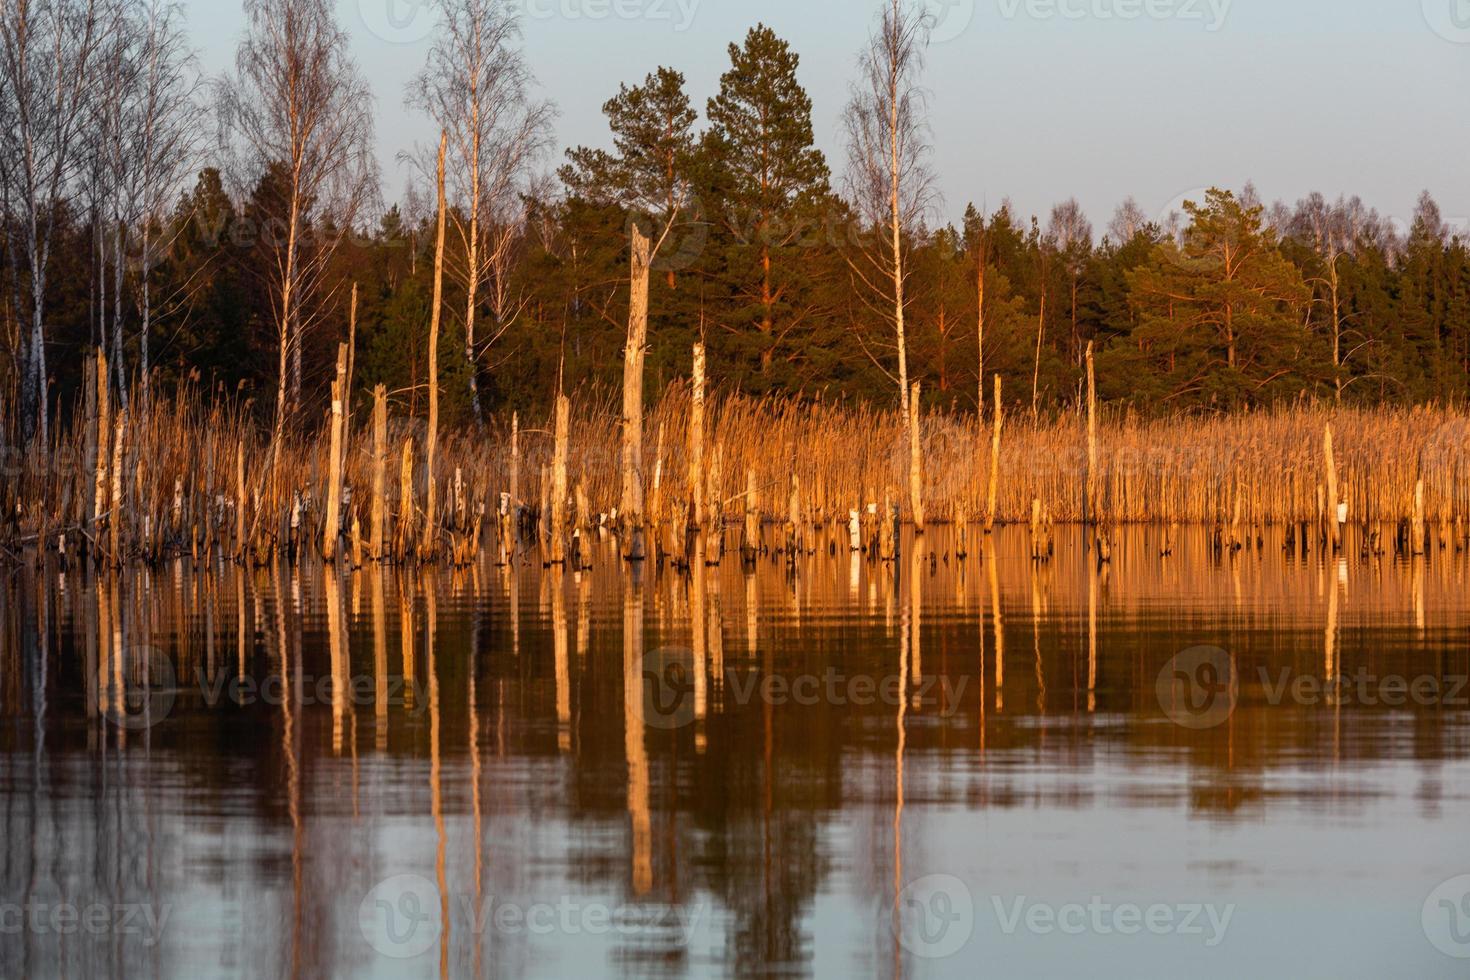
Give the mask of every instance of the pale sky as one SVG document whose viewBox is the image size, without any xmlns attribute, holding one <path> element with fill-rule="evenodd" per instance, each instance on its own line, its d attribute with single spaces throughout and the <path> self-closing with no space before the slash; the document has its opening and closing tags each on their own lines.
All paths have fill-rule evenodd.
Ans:
<svg viewBox="0 0 1470 980">
<path fill-rule="evenodd" d="M 1055 202 L 1076 195 L 1100 234 L 1118 203 L 1131 193 L 1150 215 L 1162 215 L 1211 184 L 1236 188 L 1253 179 L 1263 199 L 1293 201 L 1311 191 L 1356 193 L 1386 216 L 1407 221 L 1420 190 L 1431 190 L 1451 224 L 1470 225 L 1470 0 L 927 0 L 942 14 L 924 75 L 932 106 L 933 164 L 942 196 L 941 219 L 957 220 L 968 201 L 994 208 L 1008 196 L 1023 216 L 1047 213 Z M 512 0 L 522 11 L 527 54 L 544 94 L 558 105 L 557 144 L 606 144 L 607 129 L 599 107 L 619 88 L 665 63 L 685 73 L 694 105 L 701 110 L 728 64 L 726 46 L 762 21 L 791 43 L 802 59 L 800 77 L 813 99 L 816 136 L 836 173 L 844 160 L 840 120 L 857 54 L 874 22 L 880 0 Z M 425 0 L 337 0 L 339 17 L 378 99 L 377 132 L 386 200 L 397 200 L 408 177 L 396 160 L 399 151 L 432 137 L 431 125 L 402 107 L 404 85 L 423 63 L 433 22 Z M 245 21 L 238 0 L 184 0 L 191 34 L 211 75 L 229 67 Z"/>
</svg>

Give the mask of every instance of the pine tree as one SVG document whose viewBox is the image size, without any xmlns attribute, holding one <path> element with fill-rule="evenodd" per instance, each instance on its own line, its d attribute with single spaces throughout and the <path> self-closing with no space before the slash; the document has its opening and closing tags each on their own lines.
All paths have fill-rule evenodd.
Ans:
<svg viewBox="0 0 1470 980">
<path fill-rule="evenodd" d="M 820 239 L 822 214 L 829 195 L 829 171 L 824 157 L 814 144 L 811 99 L 796 78 L 800 58 L 768 26 L 756 25 L 741 46 L 729 45 L 731 67 L 721 78 L 719 94 L 707 103 L 711 128 L 705 143 L 724 195 L 714 214 L 730 241 L 724 273 L 736 307 L 734 318 L 741 327 L 753 320 L 758 333 L 760 373 L 769 377 L 777 349 L 802 318 L 810 299 L 808 249 Z"/>
</svg>

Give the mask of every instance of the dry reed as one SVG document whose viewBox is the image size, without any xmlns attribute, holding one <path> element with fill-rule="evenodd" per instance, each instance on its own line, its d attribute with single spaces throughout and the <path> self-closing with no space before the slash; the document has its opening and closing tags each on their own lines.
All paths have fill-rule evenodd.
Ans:
<svg viewBox="0 0 1470 980">
<path fill-rule="evenodd" d="M 35 546 L 116 564 L 186 554 L 252 555 L 257 560 L 324 547 L 331 452 L 329 421 L 285 437 L 274 460 L 267 436 L 239 402 L 208 400 L 188 385 L 172 402 L 109 406 L 114 425 L 107 426 L 94 389 L 43 452 L 9 452 L 0 475 L 0 559 L 18 560 Z M 1444 408 L 1358 410 L 1298 406 L 1239 415 L 1149 420 L 1103 409 L 1098 422 L 1093 519 L 1111 525 L 1146 523 L 1244 527 L 1322 523 L 1328 477 L 1323 434 L 1332 427 L 1337 490 L 1353 524 L 1407 526 L 1414 514 L 1416 485 L 1423 481 L 1423 511 L 1431 544 L 1464 543 L 1470 500 L 1470 415 Z M 843 525 L 908 481 L 911 448 L 902 414 L 847 402 L 710 396 L 702 441 L 730 480 L 707 500 L 712 519 L 744 519 L 752 489 L 765 519 L 788 520 L 789 487 L 801 487 L 800 511 L 809 523 Z M 406 507 L 396 480 L 375 479 L 373 405 L 357 398 L 345 439 L 340 534 L 386 521 L 382 534 L 403 561 L 418 559 L 415 541 L 440 541 L 443 554 L 465 557 L 480 547 L 479 526 L 504 493 L 518 493 L 513 470 L 537 475 L 554 465 L 553 418 L 521 426 L 515 461 L 510 417 L 440 434 L 435 473 L 439 499 L 452 501 L 418 537 L 397 524 L 427 518 L 428 472 L 415 464 Z M 998 523 L 1027 523 L 1037 500 L 1058 524 L 1088 518 L 1088 427 L 1085 413 L 1041 420 L 1010 411 L 997 458 L 995 514 Z M 987 516 L 993 434 L 989 423 L 974 416 L 929 412 L 922 421 L 923 493 L 927 521 L 982 520 Z M 586 392 L 573 396 L 566 476 L 581 502 L 568 524 L 613 514 L 623 494 L 617 397 Z M 667 521 L 692 512 L 687 440 L 667 437 L 643 446 L 643 474 L 662 473 L 659 512 Z M 676 383 L 646 413 L 647 432 L 689 432 L 691 391 Z M 389 452 L 412 446 L 420 461 L 427 435 L 421 421 L 397 417 L 388 423 Z M 522 526 L 540 519 L 535 479 L 529 497 L 510 503 Z M 237 470 L 244 458 L 244 494 Z"/>
</svg>

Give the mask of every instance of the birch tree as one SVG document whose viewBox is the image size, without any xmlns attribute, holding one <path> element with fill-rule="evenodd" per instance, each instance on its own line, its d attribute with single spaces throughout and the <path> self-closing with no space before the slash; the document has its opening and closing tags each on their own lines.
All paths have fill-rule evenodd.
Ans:
<svg viewBox="0 0 1470 980">
<path fill-rule="evenodd" d="M 910 384 L 906 336 L 907 252 L 911 236 L 918 230 L 933 201 L 933 177 L 927 161 L 930 152 L 926 94 L 919 84 L 933 19 L 923 5 L 891 0 L 867 48 L 859 55 L 859 70 L 844 116 L 848 147 L 847 190 L 866 229 L 882 229 L 882 233 L 868 237 L 848 263 L 869 307 L 892 326 L 902 409 L 908 417 Z"/>
<path fill-rule="evenodd" d="M 235 72 L 220 83 L 220 130 L 235 155 L 236 174 L 255 176 L 273 167 L 282 168 L 286 190 L 262 242 L 272 261 L 264 273 L 272 299 L 277 348 L 277 400 L 274 439 L 278 445 L 287 420 L 300 405 L 302 339 L 319 318 L 334 289 L 326 282 L 330 261 L 375 193 L 377 170 L 372 154 L 373 104 L 370 89 L 348 50 L 349 38 L 336 22 L 331 0 L 244 0 L 249 29 L 237 52 Z"/>
<path fill-rule="evenodd" d="M 1070 348 L 1073 361 L 1081 366 L 1082 348 L 1078 318 L 1078 294 L 1080 282 L 1092 249 L 1093 227 L 1074 197 L 1052 208 L 1047 237 L 1053 243 L 1066 275 L 1069 292 L 1070 322 Z"/>
<path fill-rule="evenodd" d="M 448 269 L 466 289 L 464 354 L 467 361 L 472 406 L 479 419 L 478 376 L 479 346 L 490 347 L 515 321 L 525 305 L 512 280 L 513 262 L 525 228 L 522 200 L 536 163 L 549 148 L 554 110 L 551 103 L 531 97 L 534 78 L 520 47 L 519 21 L 507 6 L 494 0 L 439 0 L 440 28 L 423 70 L 410 84 L 407 103 L 430 117 L 448 137 L 452 168 L 453 219 L 461 250 Z M 477 316 L 483 283 L 493 319 L 487 338 L 477 337 Z"/>
<path fill-rule="evenodd" d="M 8 0 L 0 6 L 0 89 L 6 92 L 8 124 L 0 129 L 0 158 L 4 158 L 14 223 L 11 270 L 17 306 L 24 299 L 28 304 L 28 340 L 22 342 L 21 426 L 23 437 L 37 436 L 44 447 L 49 437 L 46 350 L 46 295 L 59 203 L 77 172 L 80 157 L 78 134 L 87 120 L 87 99 L 92 95 L 91 74 L 107 21 L 103 0 Z"/>
<path fill-rule="evenodd" d="M 136 269 L 139 282 L 139 382 L 145 408 L 150 398 L 151 359 L 150 344 L 154 306 L 150 275 L 158 259 L 157 229 L 168 228 L 167 212 L 181 186 L 198 162 L 205 110 L 200 98 L 200 78 L 192 50 L 188 47 L 180 5 L 170 0 L 143 0 L 135 8 L 138 65 L 131 94 L 133 123 L 130 165 L 136 171 L 135 195 L 131 203 L 137 236 Z"/>
</svg>

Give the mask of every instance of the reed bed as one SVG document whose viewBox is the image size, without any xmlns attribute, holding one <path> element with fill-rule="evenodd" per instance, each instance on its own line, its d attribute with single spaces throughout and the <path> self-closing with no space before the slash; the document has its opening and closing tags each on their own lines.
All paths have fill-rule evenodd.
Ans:
<svg viewBox="0 0 1470 980">
<path fill-rule="evenodd" d="M 187 554 L 265 560 L 276 553 L 320 552 L 330 467 L 329 418 L 287 436 L 275 450 L 246 406 L 186 387 L 170 401 L 99 411 L 97 394 L 88 395 L 46 448 L 6 452 L 0 477 L 0 561 L 48 552 L 121 564 Z M 1423 519 L 1444 543 L 1464 544 L 1470 507 L 1470 415 L 1441 407 L 1366 410 L 1300 405 L 1240 415 L 1151 419 L 1104 410 L 1100 415 L 1093 519 L 1113 524 L 1284 525 L 1324 521 L 1324 431 L 1332 426 L 1338 491 L 1354 523 L 1400 525 L 1415 517 L 1416 488 L 1422 483 Z M 717 396 L 708 399 L 705 441 L 710 498 L 724 523 L 746 516 L 751 484 L 757 516 L 784 523 L 847 524 L 849 513 L 892 498 L 908 520 L 908 434 L 901 413 L 844 402 Z M 416 419 L 390 417 L 386 449 L 385 554 L 366 548 L 376 468 L 372 398 L 354 397 L 343 445 L 342 540 L 351 559 L 415 561 L 424 539 L 441 538 L 449 555 L 464 561 L 485 547 L 504 493 L 512 495 L 510 517 L 532 537 L 545 505 L 554 453 L 553 420 L 498 416 L 477 427 L 441 433 L 437 457 L 438 519 L 427 537 L 420 526 L 429 479 L 423 464 L 424 425 Z M 994 521 L 1025 524 L 1037 502 L 1059 524 L 1084 521 L 1088 460 L 1085 416 L 1079 413 L 1038 420 L 1022 414 L 1004 419 Z M 986 519 L 992 420 L 969 414 L 930 413 L 922 420 L 923 501 L 929 523 Z M 568 445 L 569 530 L 614 518 L 621 484 L 619 407 L 612 394 L 583 392 L 573 396 Z M 642 480 L 661 502 L 657 518 L 675 524 L 692 509 L 687 477 L 691 392 L 678 383 L 665 391 L 646 414 Z"/>
</svg>

